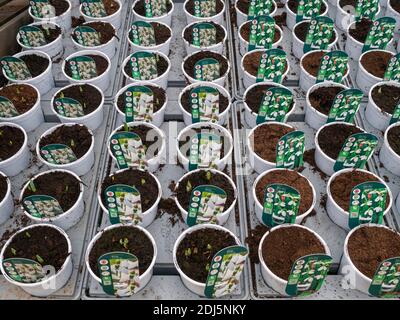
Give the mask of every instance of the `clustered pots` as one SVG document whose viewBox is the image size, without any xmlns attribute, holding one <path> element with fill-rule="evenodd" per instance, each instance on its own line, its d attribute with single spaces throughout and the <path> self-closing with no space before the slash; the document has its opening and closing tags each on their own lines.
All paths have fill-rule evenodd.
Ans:
<svg viewBox="0 0 400 320">
<path fill-rule="evenodd" d="M 33 11 L 31 6 L 29 7 L 28 12 L 32 19 L 36 22 L 46 22 L 58 24 L 64 31 L 68 31 L 71 27 L 72 19 L 72 6 L 70 0 L 50 0 L 49 3 L 51 5 L 55 8 L 55 17 L 50 13 L 46 13 L 41 17 L 36 16 Z"/>
<path fill-rule="evenodd" d="M 186 18 L 188 24 L 195 22 L 205 21 L 210 20 L 218 24 L 222 24 L 224 19 L 225 6 L 225 2 L 221 0 L 215 0 L 215 12 L 212 12 L 209 8 L 209 10 L 205 9 L 203 13 L 201 9 L 198 15 L 195 11 L 195 0 L 186 0 L 184 3 L 183 8 Z"/>
<path fill-rule="evenodd" d="M 296 17 L 299 4 L 299 2 L 294 0 L 288 0 L 285 5 L 285 8 L 287 13 L 286 20 L 286 24 L 288 28 L 292 30 L 294 27 L 296 23 Z M 319 15 L 320 16 L 325 16 L 328 12 L 328 6 L 327 2 L 323 0 L 321 4 Z M 312 18 L 307 16 L 303 16 L 304 21 L 305 20 L 309 20 Z"/>
<path fill-rule="evenodd" d="M 167 12 L 164 14 L 158 15 L 154 15 L 151 17 L 147 17 L 145 11 L 145 0 L 135 0 L 132 6 L 132 9 L 134 17 L 134 21 L 140 21 L 138 20 L 149 22 L 155 22 L 153 21 L 164 23 L 169 26 L 171 26 L 172 15 L 174 10 L 174 2 L 171 0 L 166 1 Z"/>
<path fill-rule="evenodd" d="M 113 25 L 115 29 L 119 29 L 121 25 L 122 19 L 122 9 L 123 3 L 119 0 L 103 0 L 104 8 L 105 8 L 106 16 L 102 17 L 93 17 L 85 13 L 84 6 L 84 4 L 81 4 L 79 8 L 80 15 L 82 15 L 86 21 L 93 22 L 97 22 L 101 21 L 103 22 L 107 22 Z"/>
</svg>

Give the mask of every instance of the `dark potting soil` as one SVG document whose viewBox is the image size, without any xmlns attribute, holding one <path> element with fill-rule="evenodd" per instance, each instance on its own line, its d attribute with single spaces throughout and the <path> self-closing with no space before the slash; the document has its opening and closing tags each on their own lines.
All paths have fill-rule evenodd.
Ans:
<svg viewBox="0 0 400 320">
<path fill-rule="evenodd" d="M 400 126 L 395 126 L 390 129 L 387 134 L 388 141 L 390 146 L 397 155 L 400 155 Z"/>
<path fill-rule="evenodd" d="M 392 85 L 387 84 L 383 85 L 377 86 L 372 90 L 372 98 L 376 105 L 382 110 L 387 113 L 392 114 L 397 106 L 400 102 L 400 87 Z"/>
<path fill-rule="evenodd" d="M 146 84 L 146 87 L 150 88 L 153 92 L 154 96 L 153 101 L 153 113 L 154 113 L 161 109 L 161 108 L 164 104 L 166 100 L 166 94 L 165 90 L 160 87 L 149 85 Z M 117 104 L 118 108 L 120 111 L 125 113 L 125 101 L 124 94 L 121 94 L 118 98 Z M 134 86 L 134 85 L 135 84 L 131 85 Z"/>
<path fill-rule="evenodd" d="M 69 5 L 67 1 L 61 0 L 49 0 L 50 5 L 52 5 L 55 9 L 55 15 L 58 16 L 62 15 L 65 11 L 66 12 L 69 7 Z"/>
<path fill-rule="evenodd" d="M 4 197 L 5 197 L 8 190 L 7 178 L 1 174 L 0 175 L 0 202 L 3 201 Z"/>
<path fill-rule="evenodd" d="M 105 9 L 106 12 L 109 17 L 111 15 L 118 11 L 119 7 L 119 3 L 113 0 L 103 0 L 104 5 Z"/>
<path fill-rule="evenodd" d="M 215 27 L 216 31 L 216 43 L 218 43 L 222 42 L 225 36 L 225 32 L 223 28 L 218 24 L 215 23 L 211 21 L 206 22 L 209 23 L 213 25 Z M 192 26 L 186 29 L 185 30 L 184 34 L 184 38 L 191 44 L 193 40 L 193 34 L 192 36 L 193 30 L 193 24 Z"/>
<path fill-rule="evenodd" d="M 41 29 L 42 33 L 43 32 L 46 42 L 46 43 L 50 43 L 57 39 L 60 35 L 61 33 L 61 29 L 59 26 L 51 24 L 50 25 L 49 23 L 48 28 L 44 28 L 43 25 L 36 25 L 37 28 Z"/>
<path fill-rule="evenodd" d="M 309 210 L 313 202 L 313 192 L 309 182 L 305 177 L 301 176 L 298 172 L 290 170 L 275 170 L 277 171 L 272 171 L 267 174 L 260 179 L 255 187 L 256 191 L 257 198 L 261 204 L 263 204 L 264 198 L 264 193 L 266 186 L 276 183 L 285 184 L 292 187 L 297 190 L 300 194 L 300 205 L 298 214 L 300 215 L 304 213 Z"/>
<path fill-rule="evenodd" d="M 261 157 L 261 158 L 270 162 L 276 162 L 276 147 L 279 140 L 281 138 L 286 134 L 295 130 L 294 128 L 288 127 L 282 124 L 271 124 L 267 122 L 257 128 L 250 137 L 250 141 L 251 147 L 257 155 Z"/>
<path fill-rule="evenodd" d="M 296 14 L 298 9 L 299 1 L 297 0 L 289 0 L 288 2 L 288 6 L 291 11 Z M 323 14 L 325 12 L 326 8 L 325 4 L 323 2 L 321 3 L 320 12 L 318 13 Z"/>
<path fill-rule="evenodd" d="M 225 231 L 208 228 L 194 231 L 186 235 L 179 244 L 176 253 L 177 262 L 182 271 L 191 279 L 202 283 L 206 282 L 210 265 L 215 254 L 222 249 L 237 244 L 234 237 Z"/>
<path fill-rule="evenodd" d="M 400 256 L 400 235 L 393 231 L 385 228 L 374 226 L 358 228 L 349 238 L 347 248 L 351 260 L 358 270 L 369 278 L 373 278 L 376 270 L 381 262 L 387 259 Z"/>
<path fill-rule="evenodd" d="M 336 177 L 331 183 L 330 188 L 333 200 L 344 210 L 347 211 L 349 210 L 350 198 L 351 192 L 354 187 L 361 183 L 368 182 L 378 182 L 377 178 L 371 174 L 362 171 L 352 170 L 353 171 L 344 172 Z M 387 198 L 386 207 L 388 206 L 390 200 L 388 194 Z"/>
<path fill-rule="evenodd" d="M 81 25 L 85 23 L 86 22 L 84 17 L 82 16 L 77 17 L 73 16 L 72 17 L 72 22 L 71 24 L 72 28 L 76 28 L 76 27 Z"/>
<path fill-rule="evenodd" d="M 103 232 L 98 240 L 94 244 L 89 254 L 89 265 L 93 272 L 98 276 L 101 276 L 98 267 L 98 258 L 104 254 L 112 252 L 125 252 L 133 254 L 138 258 L 139 264 L 139 274 L 143 274 L 149 267 L 153 258 L 154 250 L 152 242 L 144 232 L 135 227 L 125 226 L 111 229 Z"/>
<path fill-rule="evenodd" d="M 336 96 L 338 93 L 344 90 L 342 87 L 336 86 L 328 86 L 326 87 L 320 87 L 315 90 L 312 91 L 309 95 L 310 104 L 318 111 L 326 115 L 330 114 L 329 113 Z"/>
<path fill-rule="evenodd" d="M 155 22 L 150 22 L 154 30 L 155 39 L 156 45 L 159 45 L 165 43 L 172 35 L 171 36 L 171 31 L 165 26 L 159 23 Z M 129 34 L 130 39 L 133 39 L 131 30 Z"/>
<path fill-rule="evenodd" d="M 191 15 L 193 15 L 195 14 L 195 9 L 194 0 L 190 0 L 186 3 L 185 8 Z M 216 13 L 215 15 L 219 14 L 223 9 L 223 2 L 220 0 L 215 0 L 216 2 Z"/>
<path fill-rule="evenodd" d="M 135 169 L 129 169 L 106 177 L 103 181 L 101 188 L 101 194 L 102 200 L 105 205 L 106 201 L 106 197 L 104 191 L 110 186 L 118 184 L 123 184 L 136 187 L 139 192 L 141 196 L 141 200 L 142 212 L 144 212 L 151 208 L 152 205 L 156 202 L 159 192 L 157 183 L 155 179 L 148 172 Z"/>
<path fill-rule="evenodd" d="M 302 65 L 306 71 L 310 74 L 315 77 L 317 77 L 320 68 L 321 60 L 325 53 L 324 51 L 315 51 L 305 56 L 304 57 L 302 61 Z M 347 66 L 345 71 L 346 73 L 347 71 Z"/>
<path fill-rule="evenodd" d="M 54 197 L 59 203 L 64 212 L 70 209 L 76 202 L 80 194 L 80 182 L 72 175 L 68 173 L 64 172 L 59 172 L 50 172 L 37 177 L 33 181 L 36 191 L 34 192 L 28 188 L 26 188 L 22 196 L 22 198 L 33 195 L 46 195 Z"/>
<path fill-rule="evenodd" d="M 310 24 L 310 22 L 308 21 L 304 21 L 295 27 L 294 32 L 298 39 L 304 42 L 306 38 Z M 335 41 L 336 37 L 335 31 L 334 33 L 333 31 L 330 41 L 330 43 L 333 43 Z"/>
<path fill-rule="evenodd" d="M 195 53 L 187 59 L 184 63 L 184 69 L 187 74 L 193 78 L 195 77 L 194 73 L 194 69 L 195 63 L 196 63 L 200 60 L 206 58 L 212 58 L 216 59 L 219 63 L 220 67 L 220 74 L 221 76 L 225 74 L 227 72 L 228 68 L 228 62 L 226 58 L 225 58 L 221 55 L 217 53 L 209 51 L 201 51 L 196 53 Z"/>
<path fill-rule="evenodd" d="M 390 2 L 391 7 L 396 11 L 400 13 L 400 2 L 397 0 L 389 0 Z"/>
<path fill-rule="evenodd" d="M 311 170 L 314 172 L 319 174 L 321 178 L 321 179 L 326 180 L 328 176 L 323 172 L 319 169 L 315 161 L 315 148 L 311 148 L 313 149 L 305 150 L 303 157 L 305 163 L 306 162 L 311 166 Z"/>
<path fill-rule="evenodd" d="M 367 37 L 369 32 L 372 25 L 372 21 L 368 19 L 364 18 L 363 19 L 355 23 L 355 27 L 353 27 L 349 29 L 349 33 L 353 38 L 362 43 L 365 43 Z"/>
<path fill-rule="evenodd" d="M 363 55 L 362 60 L 361 58 L 361 63 L 366 70 L 373 75 L 379 78 L 383 78 L 388 65 L 390 60 L 393 56 L 393 54 L 388 52 L 380 51 L 369 51 Z"/>
<path fill-rule="evenodd" d="M 141 0 L 137 2 L 136 3 L 134 7 L 134 11 L 138 14 L 144 17 L 145 15 L 145 10 L 144 3 L 145 5 L 145 0 Z M 172 8 L 172 4 L 171 1 L 167 0 L 166 0 L 167 10 L 168 14 Z"/>
<path fill-rule="evenodd" d="M 352 135 L 358 133 L 363 132 L 355 126 L 341 123 L 337 123 L 329 126 L 324 127 L 320 132 L 318 136 L 318 142 L 320 147 L 324 153 L 332 159 L 336 160 L 344 143 L 348 137 Z"/>
<path fill-rule="evenodd" d="M 4 75 L 2 71 L 0 74 L 0 88 L 1 88 L 8 84 L 8 80 Z"/>
<path fill-rule="evenodd" d="M 250 5 L 251 0 L 239 0 L 237 3 L 237 7 L 243 14 L 248 15 L 248 13 Z M 272 13 L 275 9 L 275 4 L 273 3 L 271 7 L 271 8 L 270 12 Z"/>
<path fill-rule="evenodd" d="M 263 236 L 270 228 L 260 224 L 255 227 L 255 228 L 250 230 L 249 236 L 245 239 L 245 241 L 248 245 L 249 251 L 249 258 L 252 262 L 257 264 L 261 261 L 259 261 L 258 250 L 259 244 Z"/>
<path fill-rule="evenodd" d="M 190 94 L 190 90 L 186 90 L 183 94 L 180 101 L 183 107 L 187 112 L 191 113 L 191 106 L 190 99 L 191 101 Z M 224 111 L 225 111 L 229 104 L 229 101 L 227 97 L 220 93 L 219 94 L 219 113 L 221 113 Z"/>
<path fill-rule="evenodd" d="M 25 85 L 13 84 L 14 85 L 7 86 L 0 89 L 0 95 L 9 99 L 13 104 L 17 110 L 19 114 L 23 114 L 29 110 L 34 106 L 37 101 L 38 97 L 37 92 L 30 86 Z"/>
<path fill-rule="evenodd" d="M 102 99 L 101 93 L 93 86 L 89 84 L 83 84 L 79 85 L 76 85 L 68 87 L 58 92 L 55 98 L 61 98 L 62 96 L 75 99 L 83 106 L 83 110 L 85 115 L 89 114 L 98 108 L 101 103 Z M 53 105 L 54 109 L 56 107 L 54 103 Z"/>
<path fill-rule="evenodd" d="M 17 234 L 12 240 L 11 242 L 7 247 L 4 254 L 4 258 L 24 258 L 33 260 L 40 263 L 43 266 L 49 265 L 54 267 L 58 272 L 61 269 L 67 257 L 71 254 L 68 250 L 68 243 L 65 237 L 56 229 L 46 226 L 36 226 L 24 232 Z"/>
<path fill-rule="evenodd" d="M 348 6 L 350 7 L 345 9 L 347 9 L 346 12 L 348 13 L 352 13 L 354 14 L 357 3 L 357 0 L 340 0 L 339 3 L 340 7 L 343 8 L 346 6 Z"/>
<path fill-rule="evenodd" d="M 265 51 L 255 51 L 248 54 L 244 57 L 243 64 L 245 70 L 250 74 L 256 77 L 257 75 L 260 62 L 261 56 L 264 52 Z M 288 68 L 287 61 L 286 62 L 284 73 L 287 69 Z"/>
<path fill-rule="evenodd" d="M 115 35 L 115 30 L 113 26 L 109 23 L 105 22 L 90 22 L 84 25 L 95 29 L 100 35 L 100 40 L 101 44 L 105 44 L 109 42 Z M 76 34 L 72 32 L 72 36 L 75 41 L 77 41 Z"/>
<path fill-rule="evenodd" d="M 95 61 L 96 67 L 96 72 L 97 76 L 99 76 L 104 73 L 108 66 L 108 61 L 103 57 L 99 55 L 84 55 L 91 58 Z M 70 77 L 72 77 L 72 73 L 67 63 L 66 62 L 64 69 L 65 73 Z"/>
<path fill-rule="evenodd" d="M 168 67 L 168 63 L 162 56 L 155 54 L 156 58 L 157 66 L 157 75 L 160 76 L 164 74 L 167 71 Z M 124 67 L 124 71 L 125 71 L 127 75 L 132 76 L 132 69 L 130 61 L 128 59 L 128 61 Z"/>
<path fill-rule="evenodd" d="M 66 145 L 71 148 L 74 153 L 78 159 L 85 155 L 89 149 L 92 143 L 92 136 L 86 126 L 76 124 L 69 126 L 65 125 L 61 126 L 56 129 L 50 134 L 46 136 L 41 139 L 39 144 L 41 148 L 47 145 L 52 144 L 62 144 Z"/>
<path fill-rule="evenodd" d="M 23 132 L 19 128 L 5 125 L 0 127 L 0 161 L 6 160 L 16 154 L 22 147 L 25 140 Z"/>
<path fill-rule="evenodd" d="M 279 15 L 277 15 L 273 17 L 276 23 L 281 29 L 286 26 L 287 26 L 286 23 L 287 13 L 285 12 L 283 12 Z"/>
<path fill-rule="evenodd" d="M 312 254 L 325 254 L 325 249 L 321 242 L 314 234 L 307 230 L 294 225 L 294 226 L 277 229 L 267 235 L 262 245 L 262 256 L 264 261 L 267 266 L 275 275 L 284 280 L 288 280 L 294 262 L 301 257 Z"/>
<path fill-rule="evenodd" d="M 39 55 L 33 54 L 28 54 L 20 57 L 20 59 L 24 61 L 26 65 L 32 76 L 33 77 L 39 76 L 41 74 L 46 70 L 49 64 L 49 60 L 46 58 Z"/>
<path fill-rule="evenodd" d="M 249 43 L 251 25 L 251 21 L 248 21 L 241 27 L 240 31 L 241 37 Z M 281 36 L 279 29 L 275 28 L 275 31 L 273 43 L 274 43 L 278 42 Z"/>
</svg>

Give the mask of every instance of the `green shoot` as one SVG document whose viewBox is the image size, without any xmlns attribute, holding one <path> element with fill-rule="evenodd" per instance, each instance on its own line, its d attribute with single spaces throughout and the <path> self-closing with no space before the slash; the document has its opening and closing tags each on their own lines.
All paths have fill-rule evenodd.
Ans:
<svg viewBox="0 0 400 320">
<path fill-rule="evenodd" d="M 42 264 L 44 263 L 44 260 L 41 256 L 37 255 L 36 254 L 36 258 L 39 263 Z"/>
<path fill-rule="evenodd" d="M 37 190 L 33 180 L 31 179 L 29 182 L 28 189 L 33 192 L 36 192 Z"/>
</svg>

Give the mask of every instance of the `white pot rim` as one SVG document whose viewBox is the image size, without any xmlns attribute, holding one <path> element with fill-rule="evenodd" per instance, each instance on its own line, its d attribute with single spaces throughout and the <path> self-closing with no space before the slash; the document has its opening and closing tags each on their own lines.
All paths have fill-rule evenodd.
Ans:
<svg viewBox="0 0 400 320">
<path fill-rule="evenodd" d="M 392 57 L 395 55 L 391 52 L 387 50 L 378 49 L 374 49 L 365 52 L 361 54 L 358 60 L 358 64 L 359 70 L 360 70 L 373 79 L 378 82 L 380 82 L 384 79 L 382 78 L 377 77 L 366 70 L 361 61 L 365 54 L 375 52 L 385 52 L 391 54 Z"/>
<path fill-rule="evenodd" d="M 99 21 L 99 22 L 105 19 L 109 19 L 115 17 L 121 13 L 122 9 L 122 2 L 119 0 L 113 0 L 119 4 L 119 9 L 115 12 L 113 14 L 102 17 L 92 17 L 85 14 L 82 9 L 82 4 L 79 5 L 79 12 L 83 17 L 91 20 L 92 21 Z"/>
<path fill-rule="evenodd" d="M 28 139 L 26 131 L 19 125 L 15 123 L 9 122 L 0 122 L 0 128 L 6 126 L 14 127 L 18 129 L 22 132 L 24 137 L 24 141 L 20 149 L 13 155 L 7 159 L 0 161 L 0 164 L 4 165 L 12 162 L 24 152 L 27 147 L 28 141 Z"/>
<path fill-rule="evenodd" d="M 360 46 L 364 46 L 364 43 L 361 42 L 356 39 L 352 36 L 351 35 L 349 30 L 358 22 L 356 21 L 355 21 L 350 24 L 349 25 L 346 29 L 347 38 L 348 37 L 349 37 L 356 43 Z M 389 40 L 388 45 L 392 43 L 393 43 L 394 39 L 393 40 L 393 36 L 390 41 Z M 377 15 L 379 12 L 378 10 L 378 12 Z"/>
<path fill-rule="evenodd" d="M 9 177 L 1 171 L 0 170 L 0 175 L 4 177 L 6 180 L 7 186 L 7 190 L 3 198 L 0 202 L 0 206 L 4 204 L 7 199 L 11 194 L 11 183 Z"/>
<path fill-rule="evenodd" d="M 322 0 L 322 2 L 325 6 L 325 11 L 321 14 L 317 15 L 320 16 L 325 16 L 327 14 L 328 10 L 329 7 L 327 2 L 324 0 Z M 289 1 L 288 0 L 285 4 L 285 8 L 286 12 L 296 16 L 297 14 L 290 9 L 288 5 Z M 304 16 L 303 21 L 309 19 L 311 18 L 307 16 Z"/>
<path fill-rule="evenodd" d="M 183 4 L 183 10 L 185 14 L 186 15 L 196 19 L 198 21 L 204 21 L 204 22 L 211 19 L 215 19 L 223 15 L 225 11 L 225 2 L 221 0 L 216 0 L 219 1 L 223 4 L 223 6 L 221 12 L 215 14 L 215 15 L 208 17 L 198 17 L 191 14 L 186 10 L 186 5 L 190 0 L 186 0 Z"/>
<path fill-rule="evenodd" d="M 384 144 L 387 146 L 390 153 L 394 158 L 395 156 L 396 161 L 400 161 L 400 155 L 395 152 L 391 146 L 388 140 L 388 133 L 392 128 L 400 126 L 400 122 L 397 122 L 392 124 L 385 130 L 384 137 Z"/>
<path fill-rule="evenodd" d="M 142 17 L 143 19 L 141 20 L 150 21 L 159 22 L 158 20 L 172 14 L 172 13 L 174 10 L 174 2 L 171 0 L 167 0 L 170 2 L 171 6 L 171 10 L 169 11 L 165 14 L 160 16 L 154 17 L 146 17 L 139 14 L 134 10 L 134 8 L 137 2 L 141 1 L 143 0 L 135 0 L 132 5 L 131 9 L 136 15 Z"/>
<path fill-rule="evenodd" d="M 393 86 L 399 87 L 400 89 L 400 83 L 396 81 L 391 80 L 387 81 L 384 80 L 377 83 L 372 86 L 368 94 L 368 101 L 370 102 L 370 106 L 382 113 L 388 117 L 390 117 L 393 115 L 391 114 L 390 114 L 380 108 L 373 99 L 372 94 L 373 91 L 376 87 L 388 85 Z"/>
<path fill-rule="evenodd" d="M 160 21 L 151 21 L 148 23 L 156 23 L 161 25 L 167 28 L 170 32 L 170 36 L 167 40 L 160 44 L 151 46 L 144 46 L 136 44 L 130 39 L 131 28 L 129 29 L 127 33 L 126 38 L 131 46 L 135 48 L 137 48 L 141 51 L 158 51 L 161 47 L 170 42 L 173 36 L 173 32 L 170 26 Z"/>
<path fill-rule="evenodd" d="M 252 22 L 249 20 L 240 25 L 239 29 L 238 30 L 238 36 L 240 40 L 247 44 L 249 44 L 249 41 L 246 40 L 242 37 L 241 32 L 242 28 L 247 24 Z M 272 44 L 274 45 L 278 44 L 282 41 L 283 37 L 283 31 L 281 27 L 275 23 L 275 30 L 278 30 L 279 34 L 280 32 L 280 37 L 277 41 Z M 264 50 L 269 50 L 267 49 L 261 49 Z"/>
<path fill-rule="evenodd" d="M 209 23 L 214 22 L 210 20 L 206 20 L 201 22 L 197 21 L 193 22 L 185 27 L 182 31 L 181 34 L 181 36 L 183 40 L 186 45 L 197 50 L 212 51 L 212 49 L 213 49 L 225 43 L 227 39 L 227 32 L 226 28 L 222 25 L 217 24 L 219 25 L 218 26 L 222 28 L 224 32 L 224 37 L 222 41 L 217 43 L 210 46 L 201 47 L 197 47 L 190 43 L 185 39 L 184 34 L 187 29 L 192 27 L 194 25 L 200 23 Z M 190 0 L 186 0 L 188 1 Z"/>
<path fill-rule="evenodd" d="M 399 12 L 393 8 L 391 4 L 391 0 L 387 0 L 387 9 L 388 7 L 390 11 L 391 10 L 394 14 L 395 13 L 400 16 L 400 12 Z"/>
<path fill-rule="evenodd" d="M 50 19 L 54 19 L 58 18 L 62 19 L 63 18 L 68 14 L 71 12 L 72 8 L 71 2 L 68 0 L 62 0 L 66 2 L 67 2 L 69 6 L 65 12 L 58 16 L 52 17 L 46 17 L 40 18 L 33 15 L 31 11 L 31 7 L 28 8 L 28 12 L 31 17 L 36 20 L 41 21 L 47 21 Z"/>
<path fill-rule="evenodd" d="M 274 10 L 269 14 L 271 17 L 276 13 L 277 9 L 277 5 L 275 0 L 271 0 L 274 6 Z M 241 13 L 243 15 L 247 17 L 248 17 L 248 14 L 244 13 L 240 10 L 239 9 L 237 5 L 237 3 L 241 0 L 236 0 L 234 6 L 235 4 L 235 9 Z"/>
<path fill-rule="evenodd" d="M 45 45 L 33 47 L 29 47 L 25 45 L 21 42 L 19 33 L 17 33 L 16 38 L 17 41 L 20 46 L 25 49 L 30 50 L 34 49 L 35 50 L 45 50 L 49 48 L 54 45 L 55 42 L 61 40 L 62 38 L 62 31 L 61 31 L 58 37 L 49 43 L 45 44 Z M 28 26 L 36 26 L 40 25 L 40 26 L 48 24 L 55 26 L 61 29 L 59 30 L 63 30 L 62 29 L 57 23 L 51 22 L 42 21 L 38 22 L 34 22 L 27 25 Z"/>
<path fill-rule="evenodd" d="M 298 38 L 295 32 L 296 27 L 301 24 L 305 22 L 309 23 L 311 21 L 309 20 L 303 20 L 295 24 L 293 28 L 292 33 L 293 38 L 304 45 L 304 41 Z M 329 43 L 327 49 L 328 49 L 336 45 L 337 41 L 338 41 L 339 35 L 335 27 L 333 29 L 335 36 L 335 40 L 331 43 Z M 311 51 L 315 51 L 315 48 L 314 50 Z M 316 49 L 319 50 L 321 49 Z"/>
<path fill-rule="evenodd" d="M 348 11 L 343 10 L 343 9 L 340 5 L 340 0 L 337 0 L 337 6 L 336 4 L 337 10 L 338 8 L 341 13 L 341 15 L 351 16 L 355 16 L 346 12 Z M 378 0 L 378 10 L 376 14 L 377 17 L 381 11 L 381 6 Z"/>
<path fill-rule="evenodd" d="M 78 26 L 72 29 L 71 34 L 71 40 L 75 46 L 84 50 L 100 50 L 109 45 L 114 41 L 116 41 L 119 39 L 115 36 L 117 36 L 117 32 L 114 26 L 110 23 L 106 21 L 88 21 L 82 24 L 82 26 L 84 26 L 94 22 L 100 22 L 110 24 L 111 26 L 114 30 L 114 36 L 107 42 L 103 44 L 101 44 L 97 46 L 87 46 L 80 44 L 76 41 L 72 35 Z"/>
</svg>

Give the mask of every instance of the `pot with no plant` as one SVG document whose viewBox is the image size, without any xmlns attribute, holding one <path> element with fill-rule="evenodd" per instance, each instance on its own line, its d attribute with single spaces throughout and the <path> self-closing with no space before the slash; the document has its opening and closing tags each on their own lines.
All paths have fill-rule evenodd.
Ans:
<svg viewBox="0 0 400 320">
<path fill-rule="evenodd" d="M 387 0 L 387 6 L 385 16 L 394 18 L 396 21 L 395 32 L 398 33 L 400 32 L 400 5 L 398 1 L 394 0 Z"/>
<path fill-rule="evenodd" d="M 196 1 L 194 0 L 186 0 L 183 5 L 183 10 L 185 14 L 186 18 L 187 24 L 190 24 L 194 22 L 204 22 L 208 20 L 212 21 L 217 24 L 224 24 L 225 1 L 221 0 Z"/>
<path fill-rule="evenodd" d="M 304 6 L 303 10 L 300 10 L 299 1 L 293 0 L 288 0 L 285 5 L 285 10 L 287 14 L 286 19 L 286 24 L 289 29 L 293 30 L 294 26 L 300 21 L 305 20 L 310 20 L 314 17 L 319 16 L 326 16 L 328 12 L 328 3 L 324 0 L 320 0 L 308 1 L 309 5 L 308 6 Z"/>
<path fill-rule="evenodd" d="M 275 1 L 273 0 L 266 2 L 267 4 L 266 8 L 258 9 L 256 6 L 256 2 L 249 0 L 235 0 L 236 21 L 238 27 L 245 23 L 247 21 L 253 19 L 258 16 L 267 15 L 273 17 L 277 14 L 277 6 Z"/>
<path fill-rule="evenodd" d="M 134 21 L 158 22 L 164 23 L 169 26 L 171 26 L 172 16 L 174 9 L 174 2 L 171 0 L 154 0 L 146 2 L 145 0 L 135 0 L 132 6 Z"/>
<path fill-rule="evenodd" d="M 379 158 L 384 167 L 395 175 L 400 176 L 400 144 L 399 146 L 400 138 L 400 123 L 397 122 L 390 125 L 386 130 L 384 136 L 384 141 L 382 147 L 380 151 Z"/>
<path fill-rule="evenodd" d="M 60 26 L 64 31 L 68 31 L 71 27 L 72 19 L 71 15 L 72 11 L 72 6 L 70 0 L 50 0 L 47 2 L 43 2 L 35 0 L 30 2 L 30 6 L 28 12 L 32 19 L 36 22 L 54 23 Z"/>
<path fill-rule="evenodd" d="M 6 222 L 10 217 L 14 210 L 14 202 L 13 197 L 11 191 L 11 185 L 10 180 L 4 173 L 0 172 L 0 225 Z"/>
<path fill-rule="evenodd" d="M 80 15 L 84 17 L 85 20 L 89 22 L 106 22 L 111 24 L 117 31 L 120 27 L 122 22 L 122 9 L 123 3 L 119 0 L 101 0 L 94 2 L 87 0 L 82 0 L 79 7 L 79 11 Z"/>
<path fill-rule="evenodd" d="M 337 0 L 337 7 L 335 20 L 335 24 L 338 29 L 345 32 L 352 23 L 358 19 L 356 16 L 356 10 L 359 16 L 373 20 L 380 15 L 381 11 L 381 7 L 379 1 L 361 0 L 363 1 L 353 0 Z"/>
</svg>

